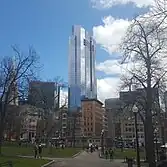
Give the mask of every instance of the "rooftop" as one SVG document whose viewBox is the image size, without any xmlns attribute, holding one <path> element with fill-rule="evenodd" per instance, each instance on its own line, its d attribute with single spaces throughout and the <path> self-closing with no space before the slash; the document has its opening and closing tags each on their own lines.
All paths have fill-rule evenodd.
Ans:
<svg viewBox="0 0 167 167">
<path fill-rule="evenodd" d="M 103 104 L 100 100 L 96 99 L 90 99 L 86 98 L 81 100 L 82 101 L 95 101 L 100 104 L 103 105 Z"/>
</svg>

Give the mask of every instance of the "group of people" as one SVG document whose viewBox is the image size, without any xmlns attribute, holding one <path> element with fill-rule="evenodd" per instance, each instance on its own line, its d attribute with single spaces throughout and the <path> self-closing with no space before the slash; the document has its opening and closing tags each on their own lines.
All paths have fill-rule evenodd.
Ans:
<svg viewBox="0 0 167 167">
<path fill-rule="evenodd" d="M 87 146 L 87 152 L 91 152 L 91 153 L 97 150 L 98 150 L 98 145 L 90 144 Z"/>
<path fill-rule="evenodd" d="M 40 144 L 35 144 L 34 147 L 34 158 L 42 158 L 42 145 Z"/>
<path fill-rule="evenodd" d="M 105 158 L 107 159 L 110 158 L 108 159 L 113 160 L 113 156 L 114 152 L 112 148 L 108 148 L 110 149 L 106 149 L 104 155 L 105 153 Z"/>
</svg>

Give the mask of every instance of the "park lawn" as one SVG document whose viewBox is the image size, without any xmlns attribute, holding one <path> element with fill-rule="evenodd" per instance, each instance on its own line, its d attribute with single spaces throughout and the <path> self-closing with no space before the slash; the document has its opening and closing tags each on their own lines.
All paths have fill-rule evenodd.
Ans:
<svg viewBox="0 0 167 167">
<path fill-rule="evenodd" d="M 0 163 L 4 163 L 8 161 L 12 161 L 13 165 L 13 167 L 40 167 L 45 164 L 49 162 L 49 160 L 37 159 L 21 158 L 17 157 L 1 156 L 0 159 Z"/>
<path fill-rule="evenodd" d="M 82 150 L 79 148 L 67 148 L 63 149 L 59 148 L 60 149 L 52 148 L 52 152 L 49 148 L 43 148 L 42 152 L 42 156 L 44 157 L 48 157 L 63 158 L 71 157 L 76 154 L 80 151 Z M 33 147 L 15 147 L 6 146 L 2 147 L 2 152 L 4 155 L 11 156 L 21 155 L 22 156 L 33 156 L 34 154 L 34 152 Z"/>
<path fill-rule="evenodd" d="M 124 159 L 125 157 L 130 158 L 136 158 L 136 151 L 133 149 L 124 149 L 122 153 L 121 150 L 122 149 L 116 149 L 114 152 L 114 158 L 117 159 Z M 144 159 L 145 157 L 143 150 L 142 152 L 141 150 L 140 155 L 141 159 Z"/>
</svg>

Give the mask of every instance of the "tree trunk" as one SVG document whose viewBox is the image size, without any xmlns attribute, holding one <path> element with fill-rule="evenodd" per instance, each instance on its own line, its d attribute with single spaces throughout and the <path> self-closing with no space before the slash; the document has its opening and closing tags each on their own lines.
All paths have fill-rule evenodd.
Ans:
<svg viewBox="0 0 167 167">
<path fill-rule="evenodd" d="M 148 155 L 149 149 L 147 143 L 148 143 L 147 139 L 146 135 L 147 137 L 147 130 L 145 122 L 144 123 L 144 130 L 145 142 L 144 147 L 145 145 L 145 159 L 147 163 L 148 161 Z"/>
<path fill-rule="evenodd" d="M 49 154 L 52 154 L 52 142 L 49 147 Z"/>
<path fill-rule="evenodd" d="M 4 128 L 4 124 L 2 119 L 1 118 L 0 127 L 0 157 L 2 154 L 2 146 L 3 140 Z"/>
<path fill-rule="evenodd" d="M 145 89 L 146 91 L 146 103 L 145 124 L 146 142 L 147 140 L 146 146 L 147 144 L 146 149 L 147 147 L 146 155 L 148 159 L 148 161 L 149 167 L 156 167 L 155 157 L 155 153 L 154 148 L 155 150 L 154 143 L 154 133 L 152 117 L 152 106 L 154 102 L 153 99 L 151 83 L 152 83 L 151 66 L 151 59 L 149 54 L 148 47 L 147 48 L 147 58 L 146 62 L 147 74 L 147 88 Z"/>
<path fill-rule="evenodd" d="M 73 127 L 72 136 L 73 146 L 75 149 L 75 145 L 76 135 L 76 115 L 74 115 L 73 122 Z"/>
<path fill-rule="evenodd" d="M 155 159 L 154 142 L 154 132 L 153 128 L 152 113 L 152 102 L 153 104 L 152 97 L 152 89 L 149 83 L 148 86 L 147 91 L 147 95 L 146 112 L 145 127 L 146 139 L 147 143 L 145 144 L 147 145 L 146 148 L 147 152 L 146 150 L 146 155 L 148 159 L 149 167 L 156 167 Z"/>
<path fill-rule="evenodd" d="M 2 154 L 2 146 L 3 140 L 4 128 L 5 124 L 4 126 L 5 120 L 5 113 L 6 109 L 5 111 L 6 107 L 2 104 L 0 106 L 0 157 Z"/>
<path fill-rule="evenodd" d="M 146 125 L 145 123 L 146 127 L 146 136 L 145 136 L 147 144 L 146 142 L 146 157 L 149 164 L 149 167 L 154 167 L 156 166 L 155 161 L 155 157 L 154 144 L 154 140 L 153 129 L 152 122 L 152 118 L 147 118 L 146 121 Z"/>
<path fill-rule="evenodd" d="M 3 141 L 2 135 L 2 131 L 0 127 L 0 157 L 2 154 L 2 139 Z"/>
</svg>

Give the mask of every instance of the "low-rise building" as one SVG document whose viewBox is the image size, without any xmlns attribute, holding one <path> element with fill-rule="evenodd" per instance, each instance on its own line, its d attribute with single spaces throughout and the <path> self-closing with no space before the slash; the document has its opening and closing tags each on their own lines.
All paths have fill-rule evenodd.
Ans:
<svg viewBox="0 0 167 167">
<path fill-rule="evenodd" d="M 27 105 L 18 106 L 14 105 L 9 105 L 8 108 L 6 115 L 6 120 L 4 132 L 4 138 L 7 140 L 26 140 L 30 141 L 35 140 L 37 127 L 37 123 L 40 118 L 39 111 L 38 113 L 39 109 L 38 108 Z"/>
<path fill-rule="evenodd" d="M 105 102 L 105 107 L 107 115 L 108 121 L 108 137 L 112 139 L 115 139 L 113 138 L 121 136 L 121 127 L 120 116 L 122 103 L 119 98 L 109 98 L 111 99 L 106 99 Z"/>
<path fill-rule="evenodd" d="M 81 105 L 82 103 L 82 111 L 83 127 L 83 132 L 84 136 L 89 137 L 99 137 L 101 136 L 101 132 L 103 128 L 103 121 L 104 109 L 102 107 L 103 103 L 96 99 L 83 99 Z"/>
<path fill-rule="evenodd" d="M 68 121 L 67 121 L 68 123 L 67 128 L 68 126 L 67 135 L 67 141 L 68 145 L 72 146 L 77 145 L 81 145 L 82 141 L 83 133 L 83 126 L 82 115 L 81 111 L 77 111 L 75 112 L 69 112 L 68 115 Z"/>
<path fill-rule="evenodd" d="M 38 108 L 28 105 L 24 105 L 22 106 L 21 106 L 24 111 L 25 114 L 22 119 L 22 130 L 20 136 L 21 139 L 26 140 L 33 142 L 34 142 L 37 137 L 38 129 L 38 121 L 39 121 L 43 118 L 41 117 L 42 115 L 42 110 Z M 41 113 L 41 116 L 40 114 Z"/>
<path fill-rule="evenodd" d="M 103 115 L 103 125 L 102 129 L 104 130 L 105 137 L 108 137 L 108 111 L 104 108 L 106 107 L 102 107 Z"/>
<path fill-rule="evenodd" d="M 63 108 L 59 109 L 59 110 L 55 112 L 54 116 L 55 122 L 55 124 L 53 132 L 53 137 L 58 137 L 62 139 L 65 139 L 67 137 L 68 129 L 68 109 L 66 108 Z"/>
<path fill-rule="evenodd" d="M 126 142 L 134 142 L 136 138 L 135 131 L 135 122 L 134 118 L 128 118 L 130 119 L 125 119 L 121 121 L 121 135 L 122 139 Z M 138 132 L 139 142 L 144 144 L 144 127 L 143 123 L 140 119 L 139 117 L 137 122 L 138 128 Z"/>
</svg>

